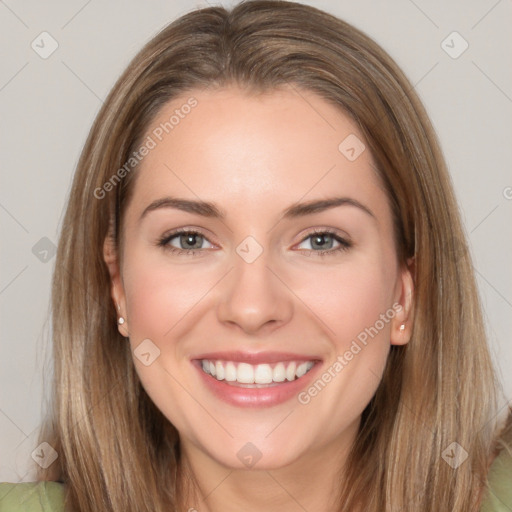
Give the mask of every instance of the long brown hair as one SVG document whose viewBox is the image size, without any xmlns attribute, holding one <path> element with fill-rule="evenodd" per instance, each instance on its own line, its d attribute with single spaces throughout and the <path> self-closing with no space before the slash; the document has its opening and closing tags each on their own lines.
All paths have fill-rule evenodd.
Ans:
<svg viewBox="0 0 512 512">
<path fill-rule="evenodd" d="M 139 382 L 128 343 L 117 331 L 116 314 L 110 295 L 110 278 L 102 253 L 105 237 L 111 237 L 122 259 L 120 229 L 136 175 L 136 166 L 105 192 L 105 186 L 139 146 L 159 109 L 172 98 L 203 88 L 235 84 L 255 94 L 287 85 L 313 92 L 354 118 L 364 136 L 384 183 L 392 207 L 399 260 L 403 265 L 414 256 L 415 316 L 411 342 L 404 346 L 392 346 L 381 384 L 363 414 L 359 433 L 350 455 L 345 476 L 340 482 L 339 510 L 392 511 L 476 511 L 497 433 L 497 383 L 489 353 L 472 266 L 451 182 L 434 130 L 414 89 L 397 65 L 372 39 L 350 25 L 319 9 L 293 2 L 256 0 L 240 3 L 231 10 L 216 6 L 190 12 L 164 28 L 139 52 L 116 83 L 97 116 L 78 163 L 60 235 L 52 292 L 53 359 L 54 373 L 52 401 L 39 440 L 49 442 L 60 456 L 39 478 L 65 481 L 69 506 L 75 511 L 162 512 L 184 507 L 176 483 L 181 469 L 178 432 L 154 405 Z M 443 457 L 443 452 L 455 442 L 467 453 L 467 459 L 455 469 Z"/>
</svg>

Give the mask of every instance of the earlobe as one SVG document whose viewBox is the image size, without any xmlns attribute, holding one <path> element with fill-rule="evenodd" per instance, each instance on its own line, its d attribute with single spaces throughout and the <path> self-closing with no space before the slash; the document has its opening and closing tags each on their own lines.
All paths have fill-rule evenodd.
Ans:
<svg viewBox="0 0 512 512">
<path fill-rule="evenodd" d="M 406 345 L 410 340 L 412 332 L 414 315 L 414 285 L 412 273 L 414 264 L 413 259 L 410 259 L 406 268 L 402 269 L 399 281 L 398 296 L 396 302 L 400 307 L 397 307 L 395 316 L 391 322 L 391 327 L 390 340 L 393 345 Z"/>
</svg>

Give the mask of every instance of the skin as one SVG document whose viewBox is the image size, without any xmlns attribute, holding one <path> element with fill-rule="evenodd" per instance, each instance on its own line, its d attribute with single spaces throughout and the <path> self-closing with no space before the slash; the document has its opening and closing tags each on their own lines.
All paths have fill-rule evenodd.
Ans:
<svg viewBox="0 0 512 512">
<path fill-rule="evenodd" d="M 351 162 L 337 148 L 350 133 L 364 140 L 353 121 L 314 93 L 285 87 L 257 97 L 232 86 L 218 90 L 194 91 L 172 101 L 161 110 L 148 132 L 163 122 L 193 94 L 199 104 L 143 159 L 123 226 L 124 253 L 121 265 L 107 239 L 103 250 L 112 280 L 112 297 L 126 323 L 118 327 L 134 349 L 148 337 L 161 353 L 148 367 L 134 357 L 134 365 L 149 396 L 179 432 L 184 459 L 198 481 L 186 506 L 200 511 L 333 510 L 329 500 L 340 483 L 338 473 L 357 432 L 361 414 L 377 389 L 391 345 L 408 343 L 412 326 L 412 280 L 410 270 L 399 266 L 393 240 L 391 209 L 368 150 Z M 351 342 L 397 302 L 403 307 L 355 357 L 305 406 L 295 399 L 267 408 L 243 408 L 224 403 L 207 389 L 189 359 L 203 352 L 225 350 L 289 352 L 319 356 L 325 370 L 350 348 Z M 227 214 L 223 220 L 163 207 L 139 218 L 151 201 L 168 196 L 213 202 Z M 282 212 L 292 204 L 335 196 L 350 197 L 370 209 L 373 216 L 354 206 L 345 205 L 297 218 L 282 219 Z M 160 237 L 181 226 L 202 231 L 205 238 L 198 237 L 195 254 L 176 254 L 156 245 Z M 309 234 L 327 228 L 353 243 L 346 251 L 333 252 L 340 244 L 327 236 L 324 247 L 332 253 L 321 257 Z M 246 263 L 235 250 L 249 234 L 264 250 L 253 263 Z M 263 457 L 249 470 L 236 455 L 247 442 L 254 443 Z M 191 252 L 176 236 L 169 245 Z"/>
</svg>

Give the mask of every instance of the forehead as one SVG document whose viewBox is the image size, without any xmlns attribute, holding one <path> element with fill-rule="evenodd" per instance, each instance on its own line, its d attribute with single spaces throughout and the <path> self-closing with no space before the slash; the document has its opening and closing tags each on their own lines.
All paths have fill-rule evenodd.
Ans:
<svg viewBox="0 0 512 512">
<path fill-rule="evenodd" d="M 151 201 L 166 194 L 218 202 L 229 208 L 280 207 L 297 201 L 342 194 L 374 203 L 385 201 L 385 196 L 370 153 L 355 122 L 343 112 L 314 93 L 292 87 L 254 95 L 233 86 L 216 90 L 192 91 L 172 100 L 161 109 L 145 134 L 145 139 L 152 148 L 143 158 L 138 168 L 133 198 L 135 204 Z"/>
</svg>

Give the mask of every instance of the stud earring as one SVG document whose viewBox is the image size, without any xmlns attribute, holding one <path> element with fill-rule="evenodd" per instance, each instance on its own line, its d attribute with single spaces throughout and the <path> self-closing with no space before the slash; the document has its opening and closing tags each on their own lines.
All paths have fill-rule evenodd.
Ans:
<svg viewBox="0 0 512 512">
<path fill-rule="evenodd" d="M 118 322 L 119 325 L 121 325 L 125 323 L 125 319 L 123 317 L 119 317 Z M 120 305 L 116 303 L 116 305 L 119 312 L 120 310 Z"/>
<path fill-rule="evenodd" d="M 399 328 L 400 332 L 404 332 L 405 328 L 405 324 L 401 324 Z"/>
</svg>

